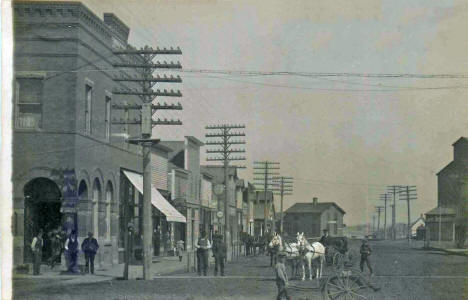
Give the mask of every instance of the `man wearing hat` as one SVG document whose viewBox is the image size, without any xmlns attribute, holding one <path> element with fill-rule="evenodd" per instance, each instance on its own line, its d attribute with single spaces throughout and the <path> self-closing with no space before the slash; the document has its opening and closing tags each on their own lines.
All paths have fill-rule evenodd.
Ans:
<svg viewBox="0 0 468 300">
<path fill-rule="evenodd" d="M 203 231 L 202 231 L 199 238 L 197 244 L 194 246 L 197 248 L 197 252 L 198 268 L 197 267 L 198 274 L 200 277 L 203 270 L 203 276 L 207 276 L 208 262 L 208 254 L 209 248 L 210 250 L 212 246 L 210 241 L 207 237 L 205 232 Z"/>
<path fill-rule="evenodd" d="M 374 275 L 373 274 L 373 270 L 372 270 L 370 262 L 369 257 L 371 254 L 371 249 L 366 238 L 362 242 L 362 244 L 360 250 L 361 257 L 360 266 L 361 272 L 363 272 L 364 267 L 364 263 L 366 263 L 368 268 L 370 272 L 370 276 Z"/>
<path fill-rule="evenodd" d="M 288 281 L 288 277 L 286 272 L 286 268 L 284 263 L 285 261 L 286 253 L 282 251 L 278 253 L 278 260 L 275 266 L 276 279 L 276 283 L 278 290 L 277 300 L 282 299 L 283 295 L 287 299 L 291 299 L 287 292 Z"/>
<path fill-rule="evenodd" d="M 216 231 L 214 236 L 213 237 L 213 241 L 212 250 L 213 256 L 215 259 L 215 265 L 214 274 L 216 277 L 218 273 L 218 269 L 220 270 L 221 276 L 224 276 L 224 262 L 226 258 L 227 252 L 227 248 L 222 235 L 218 234 L 218 231 Z"/>
<path fill-rule="evenodd" d="M 329 234 L 328 236 L 328 231 L 329 230 L 325 229 L 323 230 L 323 234 L 320 240 L 319 241 L 320 243 L 326 247 L 328 244 Z"/>
<path fill-rule="evenodd" d="M 91 274 L 94 274 L 94 259 L 96 254 L 99 247 L 97 240 L 93 237 L 93 233 L 92 232 L 88 232 L 88 236 L 83 242 L 81 246 L 82 250 L 83 251 L 85 255 L 86 265 L 86 273 L 91 272 Z"/>
</svg>

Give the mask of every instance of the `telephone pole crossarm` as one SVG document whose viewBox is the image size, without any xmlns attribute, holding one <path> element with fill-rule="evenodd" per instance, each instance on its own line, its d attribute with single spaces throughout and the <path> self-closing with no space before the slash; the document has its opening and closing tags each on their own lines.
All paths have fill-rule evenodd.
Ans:
<svg viewBox="0 0 468 300">
<path fill-rule="evenodd" d="M 233 129 L 244 129 L 246 125 L 237 125 L 222 124 L 218 125 L 208 125 L 204 127 L 208 132 L 204 135 L 208 139 L 205 143 L 205 145 L 215 146 L 206 150 L 206 154 L 219 154 L 212 157 L 208 157 L 206 161 L 216 161 L 223 162 L 224 174 L 224 237 L 226 242 L 230 240 L 230 232 L 231 234 L 229 219 L 229 209 L 228 188 L 226 183 L 228 182 L 228 168 L 245 168 L 245 166 L 230 166 L 230 162 L 235 161 L 241 161 L 246 160 L 246 157 L 240 156 L 232 156 L 232 154 L 239 153 L 246 153 L 245 149 L 241 148 L 231 148 L 232 145 L 244 145 L 247 143 L 243 140 L 231 139 L 234 137 L 244 137 L 246 133 L 236 130 L 236 132 L 230 131 Z M 220 211 L 220 204 L 218 201 L 218 211 Z M 219 225 L 221 222 L 219 219 L 218 221 Z"/>
</svg>

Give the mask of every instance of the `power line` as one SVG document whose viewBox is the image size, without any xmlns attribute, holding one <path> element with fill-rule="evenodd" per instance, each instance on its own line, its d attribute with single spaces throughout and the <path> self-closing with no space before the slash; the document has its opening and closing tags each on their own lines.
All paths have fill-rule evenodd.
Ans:
<svg viewBox="0 0 468 300">
<path fill-rule="evenodd" d="M 291 76 L 314 77 L 347 77 L 370 78 L 407 78 L 430 79 L 457 79 L 468 78 L 468 74 L 459 73 L 447 74 L 439 74 L 405 73 L 365 73 L 343 72 L 306 72 L 284 71 L 272 71 L 268 72 L 264 71 L 254 71 L 232 70 L 197 69 L 184 69 L 183 72 L 188 73 L 199 73 L 222 74 L 250 76 Z"/>
</svg>

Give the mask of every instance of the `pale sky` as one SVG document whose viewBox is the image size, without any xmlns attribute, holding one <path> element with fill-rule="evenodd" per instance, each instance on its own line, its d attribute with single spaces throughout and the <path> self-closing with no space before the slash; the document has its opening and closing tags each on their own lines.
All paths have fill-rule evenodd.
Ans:
<svg viewBox="0 0 468 300">
<path fill-rule="evenodd" d="M 452 160 L 452 143 L 462 136 L 468 136 L 467 99 L 468 79 L 351 78 L 347 77 L 323 78 L 288 76 L 233 76 L 193 73 L 181 73 L 184 83 L 179 85 L 184 97 L 180 100 L 184 107 L 184 111 L 165 114 L 182 119 L 184 126 L 160 127 L 153 134 L 166 140 L 182 139 L 184 135 L 192 135 L 204 141 L 205 125 L 223 122 L 246 125 L 247 169 L 240 171 L 241 177 L 248 180 L 252 178 L 252 161 L 265 159 L 280 162 L 282 175 L 294 177 L 294 195 L 285 199 L 286 208 L 296 202 L 309 202 L 315 195 L 320 201 L 335 202 L 346 211 L 345 224 L 352 225 L 371 221 L 375 205 L 382 205 L 379 196 L 389 184 L 418 185 L 418 200 L 412 203 L 412 219 L 436 206 L 437 196 L 436 173 Z M 467 73 L 468 25 L 468 5 L 466 1 L 322 0 L 285 1 L 281 0 L 255 1 L 240 0 L 232 1 L 190 0 L 170 1 L 140 0 L 136 1 L 82 0 L 101 19 L 104 12 L 113 12 L 130 27 L 130 43 L 138 47 L 146 45 L 165 47 L 179 46 L 184 54 L 177 58 L 187 70 L 196 69 L 310 72 L 453 74 Z M 397 200 L 398 221 L 406 222 L 406 203 Z M 458 87 L 438 89 L 394 89 L 400 87 Z"/>
</svg>

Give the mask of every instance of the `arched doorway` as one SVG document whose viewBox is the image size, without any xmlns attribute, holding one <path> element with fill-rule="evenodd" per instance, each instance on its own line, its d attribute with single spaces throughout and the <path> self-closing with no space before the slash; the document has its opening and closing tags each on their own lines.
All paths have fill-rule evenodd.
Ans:
<svg viewBox="0 0 468 300">
<path fill-rule="evenodd" d="M 43 260 L 47 260 L 50 257 L 51 253 L 50 243 L 48 241 L 48 233 L 55 229 L 60 228 L 62 223 L 62 214 L 60 211 L 62 198 L 60 190 L 55 182 L 47 178 L 40 177 L 32 180 L 25 185 L 23 190 L 25 199 L 24 217 L 25 227 L 24 244 L 25 242 L 24 260 L 28 262 L 32 261 L 32 255 L 30 245 L 33 238 L 41 229 L 44 233 L 44 237 Z"/>
</svg>

